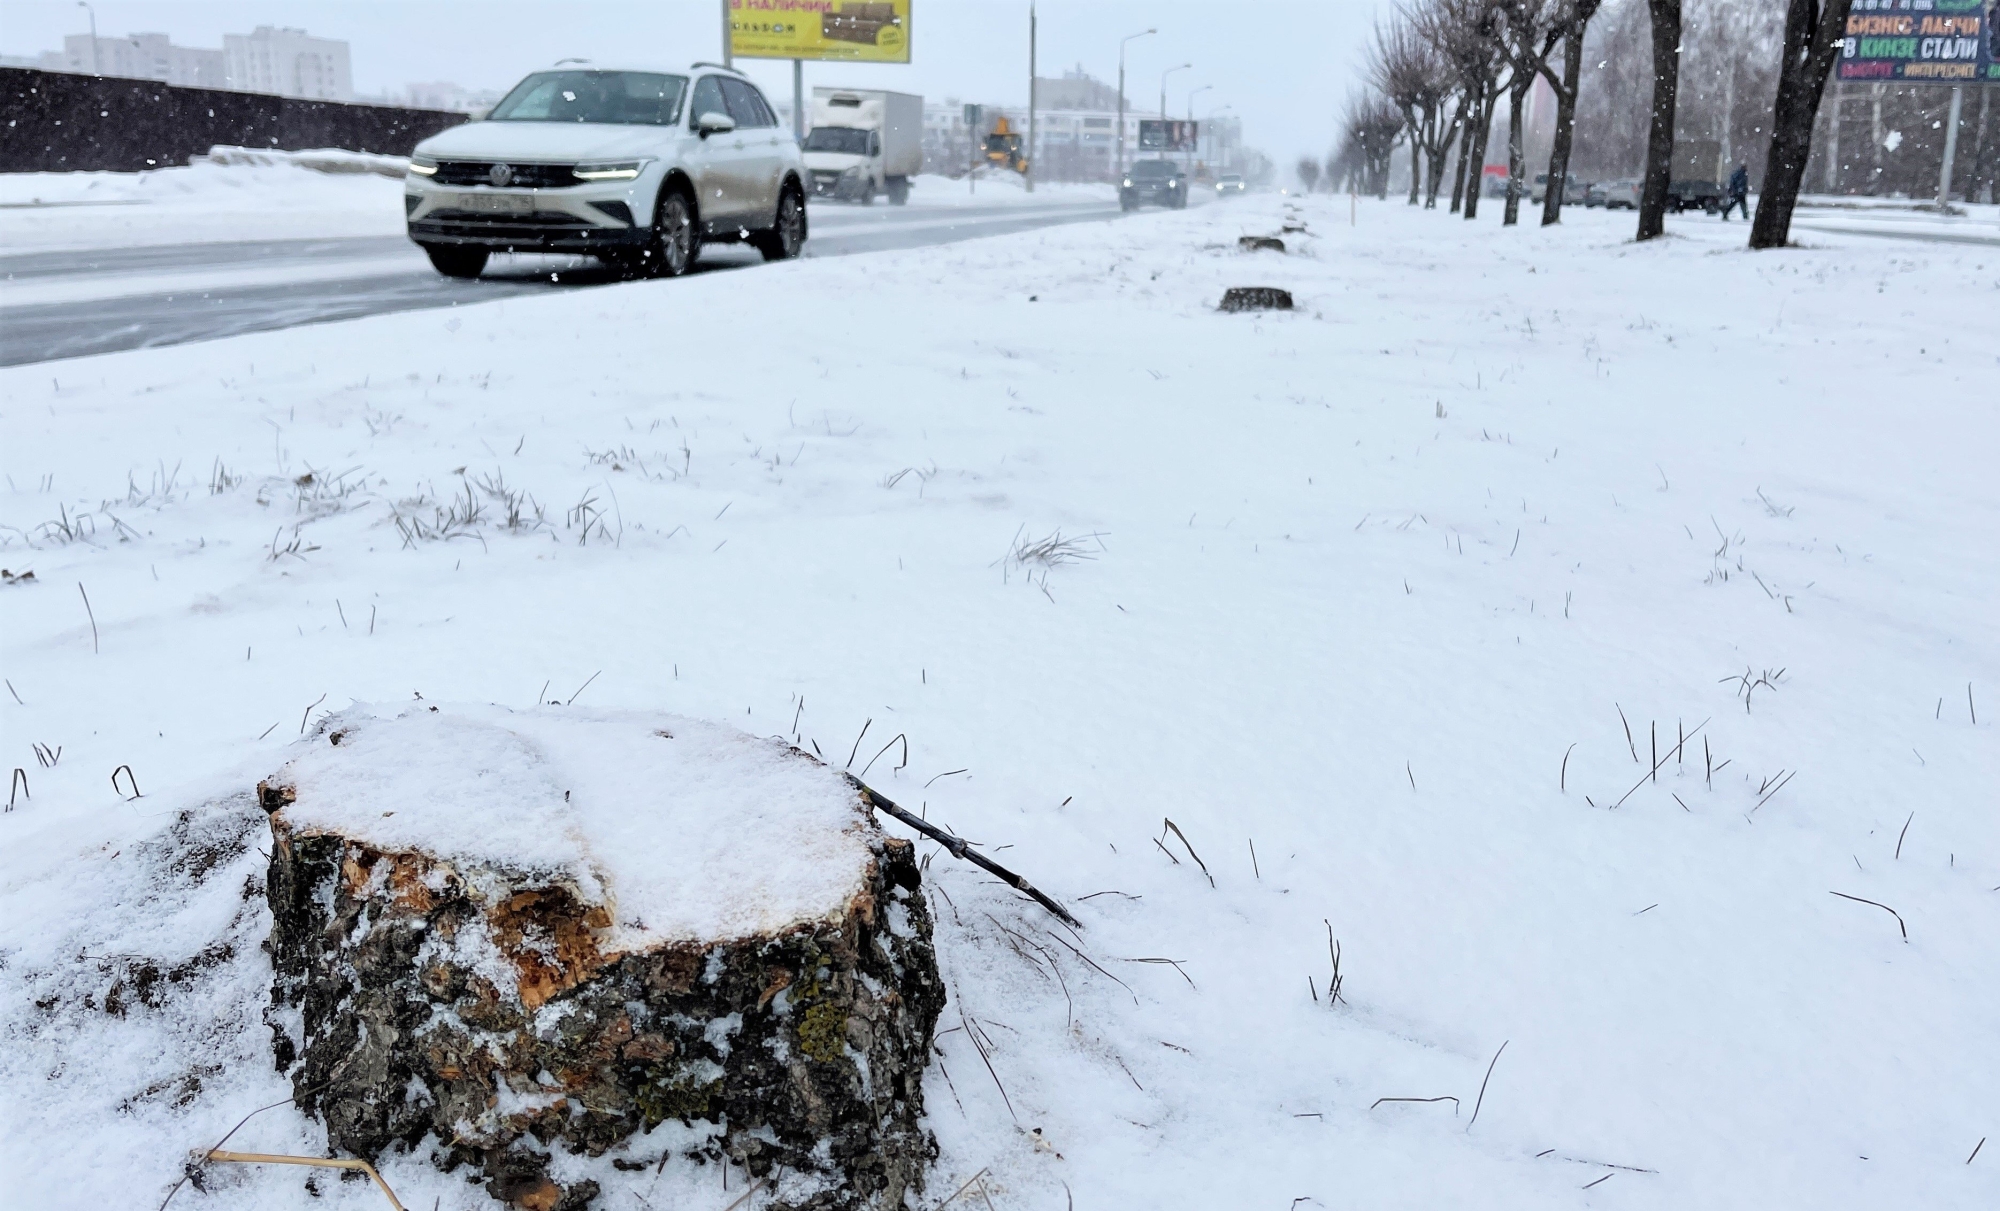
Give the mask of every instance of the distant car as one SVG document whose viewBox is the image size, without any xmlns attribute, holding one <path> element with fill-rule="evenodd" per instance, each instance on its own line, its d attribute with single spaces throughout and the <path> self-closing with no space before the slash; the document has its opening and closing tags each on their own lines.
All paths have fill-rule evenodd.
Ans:
<svg viewBox="0 0 2000 1211">
<path fill-rule="evenodd" d="M 797 256 L 807 236 L 805 174 L 799 147 L 752 81 L 738 72 L 699 62 L 685 71 L 646 67 L 602 67 L 583 60 L 565 60 L 552 69 L 531 73 L 495 105 L 486 119 L 456 126 L 417 144 L 404 185 L 408 233 L 442 275 L 475 278 L 495 251 L 584 253 L 631 272 L 674 276 L 687 272 L 704 241 L 749 242 L 770 261 Z"/>
<path fill-rule="evenodd" d="M 1246 184 L 1244 178 L 1239 174 L 1223 174 L 1215 181 L 1215 189 L 1218 195 L 1239 194 L 1246 192 Z"/>
<path fill-rule="evenodd" d="M 1185 208 L 1187 201 L 1186 179 L 1179 165 L 1169 159 L 1141 160 L 1131 165 L 1121 182 L 1120 197 L 1122 210 L 1130 211 L 1149 203 L 1176 209 Z"/>
<path fill-rule="evenodd" d="M 1714 181 L 1704 180 L 1677 180 L 1670 183 L 1668 191 L 1668 206 L 1678 213 L 1698 208 L 1711 215 L 1719 212 L 1726 196 L 1724 189 Z"/>
<path fill-rule="evenodd" d="M 1636 210 L 1641 196 L 1641 183 L 1635 180 L 1618 180 L 1600 184 L 1596 187 L 1601 196 L 1600 204 L 1607 210 L 1624 209 Z"/>
<path fill-rule="evenodd" d="M 1587 183 L 1579 181 L 1574 175 L 1566 175 L 1563 193 L 1563 200 L 1565 204 L 1571 203 L 1584 204 L 1586 195 Z M 1530 202 L 1539 204 L 1544 202 L 1547 190 L 1548 174 L 1543 173 L 1535 175 L 1529 197 Z"/>
</svg>

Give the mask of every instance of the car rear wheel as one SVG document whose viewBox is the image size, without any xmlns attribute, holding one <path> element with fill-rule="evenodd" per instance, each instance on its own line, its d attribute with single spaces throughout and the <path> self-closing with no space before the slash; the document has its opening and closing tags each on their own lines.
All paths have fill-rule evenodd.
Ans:
<svg viewBox="0 0 2000 1211">
<path fill-rule="evenodd" d="M 490 252 L 485 248 L 444 245 L 426 245 L 425 251 L 434 268 L 444 276 L 461 279 L 477 278 L 489 260 Z"/>
<path fill-rule="evenodd" d="M 652 242 L 647 254 L 654 274 L 665 277 L 681 276 L 690 269 L 700 248 L 692 208 L 684 191 L 674 187 L 663 194 L 657 207 Z"/>
<path fill-rule="evenodd" d="M 907 177 L 891 177 L 888 181 L 887 192 L 889 201 L 894 205 L 905 205 L 908 200 L 910 187 Z"/>
<path fill-rule="evenodd" d="M 781 193 L 773 224 L 768 231 L 757 233 L 750 238 L 767 262 L 788 259 L 798 256 L 806 237 L 806 222 L 804 206 L 799 191 L 787 185 Z"/>
</svg>

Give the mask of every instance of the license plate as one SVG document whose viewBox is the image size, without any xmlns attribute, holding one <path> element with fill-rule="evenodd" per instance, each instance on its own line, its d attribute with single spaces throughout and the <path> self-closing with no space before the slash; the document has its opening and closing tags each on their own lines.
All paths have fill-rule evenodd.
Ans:
<svg viewBox="0 0 2000 1211">
<path fill-rule="evenodd" d="M 505 214 L 527 214 L 535 211 L 535 200 L 532 196 L 499 194 L 469 193 L 459 195 L 459 208 L 472 211 Z"/>
</svg>

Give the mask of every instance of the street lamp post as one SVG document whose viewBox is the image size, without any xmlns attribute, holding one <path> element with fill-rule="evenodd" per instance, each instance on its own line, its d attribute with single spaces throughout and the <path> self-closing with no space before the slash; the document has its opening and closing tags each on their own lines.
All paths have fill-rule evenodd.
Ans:
<svg viewBox="0 0 2000 1211">
<path fill-rule="evenodd" d="M 1167 68 L 1162 74 L 1160 93 L 1159 115 L 1163 121 L 1169 117 L 1166 106 L 1166 81 L 1168 76 L 1177 71 L 1192 68 L 1191 62 Z"/>
<path fill-rule="evenodd" d="M 1194 98 L 1201 93 L 1213 89 L 1213 85 L 1204 85 L 1190 91 L 1187 105 L 1188 121 L 1192 124 L 1194 120 Z M 1188 165 L 1191 170 L 1197 147 L 1190 147 L 1188 154 Z M 1196 142 L 1198 143 L 1198 134 Z"/>
<path fill-rule="evenodd" d="M 1116 154 L 1116 172 L 1122 179 L 1125 163 L 1125 66 L 1126 44 L 1135 39 L 1157 33 L 1156 29 L 1149 29 L 1121 39 L 1119 55 L 1118 100 L 1117 128 L 1115 132 Z"/>
<path fill-rule="evenodd" d="M 95 20 L 94 8 L 84 0 L 78 0 L 79 6 L 85 8 L 89 16 L 89 24 L 92 52 L 92 70 L 94 75 L 101 75 L 101 64 L 99 56 L 98 38 Z"/>
</svg>

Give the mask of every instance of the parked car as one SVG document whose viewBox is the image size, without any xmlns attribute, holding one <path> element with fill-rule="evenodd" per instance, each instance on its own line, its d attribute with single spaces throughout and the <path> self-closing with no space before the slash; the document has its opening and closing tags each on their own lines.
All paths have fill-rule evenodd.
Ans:
<svg viewBox="0 0 2000 1211">
<path fill-rule="evenodd" d="M 1596 189 L 1602 199 L 1596 203 L 1585 203 L 1601 205 L 1608 210 L 1621 209 L 1637 210 L 1641 194 L 1641 182 L 1634 180 L 1618 180 L 1600 184 Z"/>
<path fill-rule="evenodd" d="M 801 150 L 755 85 L 739 72 L 700 62 L 683 72 L 653 67 L 603 67 L 584 60 L 566 60 L 524 78 L 481 120 L 448 129 L 416 146 L 405 181 L 407 232 L 445 276 L 474 278 L 497 251 L 585 253 L 631 272 L 675 276 L 688 271 L 704 242 L 749 242 L 769 261 L 797 256 L 808 234 Z"/>
<path fill-rule="evenodd" d="M 1715 181 L 1703 180 L 1677 180 L 1670 183 L 1668 191 L 1668 206 L 1677 213 L 1699 208 L 1709 214 L 1719 213 L 1727 193 Z"/>
<path fill-rule="evenodd" d="M 1246 192 L 1246 183 L 1242 175 L 1230 173 L 1219 176 L 1215 183 L 1215 189 L 1219 197 L 1233 194 L 1241 194 Z"/>
<path fill-rule="evenodd" d="M 1186 179 L 1179 165 L 1170 159 L 1140 160 L 1131 165 L 1121 182 L 1120 196 L 1121 208 L 1129 212 L 1148 202 L 1176 209 L 1183 208 L 1187 205 Z"/>
<path fill-rule="evenodd" d="M 1588 183 L 1580 181 L 1573 174 L 1566 175 L 1562 201 L 1566 204 L 1585 204 Z M 1528 199 L 1534 203 L 1539 204 L 1544 202 L 1547 190 L 1548 174 L 1544 173 L 1535 175 Z"/>
</svg>

